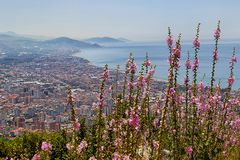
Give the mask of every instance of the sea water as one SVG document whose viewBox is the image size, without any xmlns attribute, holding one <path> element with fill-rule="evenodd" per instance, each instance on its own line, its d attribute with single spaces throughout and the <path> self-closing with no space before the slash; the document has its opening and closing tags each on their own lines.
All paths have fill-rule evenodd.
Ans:
<svg viewBox="0 0 240 160">
<path fill-rule="evenodd" d="M 167 80 L 168 72 L 169 65 L 167 59 L 169 55 L 169 51 L 166 44 L 143 44 L 145 43 L 138 44 L 134 44 L 128 45 L 117 46 L 111 47 L 112 46 L 93 49 L 89 49 L 81 50 L 81 52 L 75 54 L 75 56 L 81 57 L 89 60 L 92 64 L 102 67 L 106 64 L 108 64 L 110 68 L 114 69 L 118 63 L 123 71 L 126 62 L 131 52 L 133 54 L 135 61 L 139 67 L 144 61 L 147 53 L 149 58 L 156 67 L 155 78 L 162 80 Z M 230 71 L 229 66 L 229 62 L 232 55 L 233 47 L 236 47 L 236 55 L 239 59 L 237 63 L 234 68 L 235 82 L 233 86 L 234 90 L 240 88 L 240 47 L 240 43 L 223 43 L 219 45 L 219 57 L 216 65 L 215 80 L 216 78 L 215 84 L 219 83 L 223 87 L 227 87 L 227 80 L 229 76 Z M 198 54 L 200 63 L 198 73 L 198 81 L 203 80 L 207 86 L 210 84 L 211 75 L 212 67 L 212 53 L 214 49 L 214 43 L 206 43 L 202 44 Z M 187 52 L 190 51 L 190 58 L 192 62 L 194 58 L 194 49 L 190 43 L 183 43 L 182 46 L 182 52 L 180 61 L 180 65 L 178 82 L 183 84 L 186 70 L 184 65 L 187 58 Z"/>
</svg>

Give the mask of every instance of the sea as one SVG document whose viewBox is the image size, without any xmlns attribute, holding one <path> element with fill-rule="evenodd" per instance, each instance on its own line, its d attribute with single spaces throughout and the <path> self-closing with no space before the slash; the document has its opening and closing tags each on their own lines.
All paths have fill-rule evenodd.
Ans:
<svg viewBox="0 0 240 160">
<path fill-rule="evenodd" d="M 90 61 L 94 65 L 102 67 L 106 64 L 112 69 L 115 69 L 117 65 L 120 65 L 120 69 L 124 71 L 125 64 L 130 54 L 132 54 L 139 69 L 145 59 L 147 54 L 153 65 L 156 65 L 156 70 L 154 78 L 161 80 L 167 80 L 169 64 L 168 65 L 167 59 L 169 55 L 169 51 L 166 44 L 161 42 L 157 43 L 132 43 L 117 45 L 111 45 L 100 48 L 90 49 L 84 49 L 79 52 L 73 55 L 84 58 Z M 227 87 L 227 80 L 229 76 L 230 72 L 229 66 L 229 62 L 231 58 L 234 46 L 236 49 L 236 55 L 239 61 L 235 64 L 234 71 L 235 81 L 232 88 L 236 90 L 240 88 L 240 43 L 236 42 L 225 42 L 219 44 L 219 57 L 216 65 L 215 80 L 216 78 L 215 84 L 220 84 L 222 88 Z M 202 44 L 198 54 L 199 60 L 198 81 L 204 81 L 205 85 L 209 85 L 210 83 L 212 67 L 212 54 L 214 47 L 214 43 L 207 42 Z M 191 62 L 194 58 L 194 50 L 192 44 L 188 42 L 182 44 L 182 52 L 180 62 L 180 66 L 178 80 L 178 84 L 183 84 L 186 71 L 184 65 L 187 58 L 187 52 L 190 51 L 190 56 Z M 189 75 L 192 76 L 192 71 Z"/>
</svg>

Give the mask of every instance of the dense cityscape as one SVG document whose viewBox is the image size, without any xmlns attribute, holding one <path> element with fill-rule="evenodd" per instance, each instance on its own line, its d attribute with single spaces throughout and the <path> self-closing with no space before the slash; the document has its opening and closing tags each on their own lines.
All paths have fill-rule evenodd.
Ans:
<svg viewBox="0 0 240 160">
<path fill-rule="evenodd" d="M 9 135 L 10 134 L 14 136 L 17 135 L 26 129 L 34 130 L 38 129 L 55 130 L 59 130 L 69 119 L 66 90 L 68 86 L 78 86 L 73 89 L 74 96 L 77 97 L 76 102 L 76 112 L 80 115 L 88 117 L 91 116 L 91 107 L 98 85 L 98 77 L 101 72 L 101 69 L 88 64 L 88 62 L 80 58 L 75 58 L 60 56 L 61 57 L 51 56 L 40 56 L 40 57 L 29 63 L 22 63 L 11 65 L 1 65 L 1 78 L 0 121 L 1 133 Z"/>
<path fill-rule="evenodd" d="M 44 130 L 55 131 L 68 126 L 70 119 L 70 107 L 67 102 L 67 90 L 70 86 L 75 99 L 75 107 L 76 114 L 81 118 L 85 118 L 89 124 L 94 113 L 94 108 L 92 108 L 92 104 L 96 102 L 96 98 L 98 91 L 100 79 L 103 69 L 90 64 L 87 60 L 81 58 L 61 55 L 37 55 L 29 62 L 18 63 L 17 60 L 11 64 L 0 64 L 0 78 L 1 82 L 0 91 L 0 133 L 4 135 L 16 136 L 22 133 L 26 130 Z M 152 82 L 155 87 L 151 89 L 158 91 L 160 87 L 164 87 L 164 83 L 160 83 L 157 81 Z M 112 81 L 115 80 L 115 74 L 112 74 Z M 109 112 L 107 108 L 105 112 Z"/>
</svg>

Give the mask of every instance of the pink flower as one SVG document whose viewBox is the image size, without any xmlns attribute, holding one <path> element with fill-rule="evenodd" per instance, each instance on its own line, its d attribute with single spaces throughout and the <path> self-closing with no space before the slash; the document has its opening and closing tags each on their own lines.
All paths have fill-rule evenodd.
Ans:
<svg viewBox="0 0 240 160">
<path fill-rule="evenodd" d="M 192 147 L 193 146 L 189 146 L 185 148 L 185 150 L 186 154 L 191 155 L 192 155 L 193 150 Z"/>
<path fill-rule="evenodd" d="M 153 69 L 149 70 L 146 76 L 146 79 L 150 78 L 154 75 L 155 71 L 156 70 Z"/>
<path fill-rule="evenodd" d="M 113 160 L 121 160 L 121 156 L 116 152 L 114 154 Z"/>
<path fill-rule="evenodd" d="M 198 97 L 194 97 L 194 95 L 191 99 L 191 103 L 195 105 L 199 103 L 199 98 Z"/>
<path fill-rule="evenodd" d="M 236 145 L 238 141 L 237 140 L 235 137 L 231 137 L 230 140 L 230 145 Z"/>
<path fill-rule="evenodd" d="M 137 82 L 138 86 L 143 87 L 145 84 L 145 79 L 141 74 L 138 78 L 138 84 Z"/>
<path fill-rule="evenodd" d="M 180 68 L 180 65 L 178 60 L 174 65 L 174 66 L 176 69 Z"/>
<path fill-rule="evenodd" d="M 214 35 L 215 39 L 219 39 L 220 37 L 220 35 L 221 31 L 219 27 L 215 30 Z"/>
<path fill-rule="evenodd" d="M 223 156 L 227 158 L 227 155 L 228 157 L 227 151 L 223 151 L 222 154 L 223 152 Z"/>
<path fill-rule="evenodd" d="M 187 77 L 185 77 L 184 82 L 185 85 L 189 83 L 189 78 Z"/>
<path fill-rule="evenodd" d="M 140 129 L 139 128 L 140 122 L 140 116 L 139 118 L 138 114 L 133 111 L 131 111 L 129 119 L 129 125 L 136 130 Z"/>
<path fill-rule="evenodd" d="M 217 61 L 218 59 L 218 50 L 215 49 L 213 52 L 213 57 L 214 61 Z"/>
<path fill-rule="evenodd" d="M 144 63 L 144 66 L 148 67 L 152 65 L 150 64 L 152 64 L 150 60 L 146 60 Z"/>
<path fill-rule="evenodd" d="M 177 96 L 176 100 L 178 104 L 182 104 L 184 99 L 184 97 L 180 95 L 178 96 Z"/>
<path fill-rule="evenodd" d="M 168 46 L 171 47 L 173 43 L 172 37 L 173 36 L 169 35 L 166 40 Z"/>
<path fill-rule="evenodd" d="M 202 103 L 200 106 L 200 110 L 201 112 L 205 112 L 207 108 L 207 107 L 206 103 Z"/>
<path fill-rule="evenodd" d="M 103 73 L 103 80 L 106 81 L 108 80 L 109 76 L 109 71 L 107 67 L 108 66 L 106 66 Z"/>
<path fill-rule="evenodd" d="M 137 70 L 137 66 L 136 63 L 133 63 L 131 69 L 131 74 L 135 74 Z"/>
<path fill-rule="evenodd" d="M 132 89 L 134 86 L 135 85 L 131 82 L 129 82 L 128 85 L 128 89 Z"/>
<path fill-rule="evenodd" d="M 171 64 L 172 64 L 172 57 L 170 55 L 168 58 L 168 63 Z"/>
<path fill-rule="evenodd" d="M 121 160 L 130 160 L 130 156 L 128 155 L 123 155 L 123 159 Z"/>
<path fill-rule="evenodd" d="M 197 57 L 196 59 L 194 59 L 192 70 L 194 70 L 198 68 L 199 62 L 198 58 Z"/>
<path fill-rule="evenodd" d="M 205 87 L 204 88 L 204 84 L 203 81 L 200 81 L 199 86 L 199 91 L 202 92 L 203 92 Z"/>
<path fill-rule="evenodd" d="M 187 69 L 191 69 L 192 65 L 191 67 L 191 62 L 188 58 L 185 63 L 185 65 Z"/>
<path fill-rule="evenodd" d="M 237 119 L 233 122 L 232 127 L 235 129 L 240 129 L 240 118 Z"/>
<path fill-rule="evenodd" d="M 94 156 L 92 157 L 91 157 L 87 160 L 97 160 Z"/>
<path fill-rule="evenodd" d="M 209 99 L 209 103 L 213 106 L 212 107 L 216 105 L 218 102 L 218 98 L 215 94 L 213 97 L 212 95 Z"/>
<path fill-rule="evenodd" d="M 31 160 L 41 160 L 40 154 L 35 154 L 32 158 Z"/>
<path fill-rule="evenodd" d="M 87 142 L 84 140 L 77 146 L 77 153 L 80 154 L 81 154 L 83 150 L 87 148 L 88 146 Z"/>
<path fill-rule="evenodd" d="M 193 44 L 195 48 L 199 49 L 200 47 L 200 43 L 198 38 L 197 37 L 193 40 Z"/>
<path fill-rule="evenodd" d="M 230 109 L 233 105 L 231 98 L 227 103 L 226 106 L 227 109 Z"/>
<path fill-rule="evenodd" d="M 170 88 L 170 94 L 172 97 L 175 93 L 175 89 L 174 88 Z"/>
<path fill-rule="evenodd" d="M 51 144 L 44 141 L 45 142 L 42 142 L 41 148 L 44 152 L 45 151 L 51 152 L 52 148 L 52 145 Z"/>
<path fill-rule="evenodd" d="M 109 129 L 112 129 L 114 122 L 115 124 L 115 119 L 111 119 L 109 122 Z"/>
<path fill-rule="evenodd" d="M 69 142 L 69 143 L 66 144 L 66 148 L 69 150 L 72 150 L 74 147 L 74 145 Z"/>
<path fill-rule="evenodd" d="M 234 82 L 235 79 L 234 76 L 232 76 L 228 78 L 228 82 L 229 86 L 232 86 Z"/>
<path fill-rule="evenodd" d="M 78 130 L 76 131 L 80 130 L 80 124 L 77 120 L 73 122 L 73 124 L 74 130 Z"/>
<path fill-rule="evenodd" d="M 99 102 L 97 104 L 97 108 L 100 109 L 105 103 L 105 98 L 104 100 L 103 96 L 99 96 L 99 100 L 98 98 Z M 104 92 L 104 91 L 103 90 L 103 92 Z"/>
<path fill-rule="evenodd" d="M 93 101 L 92 108 L 94 109 L 98 109 L 99 108 L 99 104 L 94 102 Z"/>
<path fill-rule="evenodd" d="M 237 57 L 236 56 L 232 56 L 231 61 L 232 63 L 236 63 L 237 61 Z"/>
<path fill-rule="evenodd" d="M 174 135 L 176 133 L 176 129 L 174 129 L 172 131 Z"/>
<path fill-rule="evenodd" d="M 172 51 L 173 55 L 178 58 L 180 58 L 181 54 L 181 50 L 178 48 L 173 48 Z"/>
<path fill-rule="evenodd" d="M 160 146 L 159 145 L 158 141 L 154 140 L 153 139 L 152 144 L 153 148 L 156 149 Z"/>
<path fill-rule="evenodd" d="M 118 146 L 122 145 L 122 139 L 120 138 L 116 138 L 114 142 L 114 144 L 116 147 L 120 147 Z"/>
<path fill-rule="evenodd" d="M 157 118 L 155 118 L 152 123 L 153 127 L 156 128 L 157 128 L 158 122 L 159 124 L 159 119 Z"/>
</svg>

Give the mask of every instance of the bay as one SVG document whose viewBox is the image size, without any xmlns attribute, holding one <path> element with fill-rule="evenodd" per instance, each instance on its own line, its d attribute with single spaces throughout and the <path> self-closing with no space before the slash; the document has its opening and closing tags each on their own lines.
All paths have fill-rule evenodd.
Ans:
<svg viewBox="0 0 240 160">
<path fill-rule="evenodd" d="M 131 52 L 133 54 L 135 61 L 139 67 L 144 62 L 147 52 L 149 57 L 149 58 L 156 67 L 155 78 L 162 80 L 167 80 L 169 63 L 168 65 L 167 59 L 169 55 L 169 52 L 166 44 L 156 43 L 152 44 L 146 43 L 136 44 L 132 43 L 132 44 L 117 46 L 110 46 L 101 48 L 93 49 L 85 49 L 73 55 L 87 59 L 94 65 L 102 67 L 107 63 L 113 70 L 118 63 L 123 71 L 126 62 Z M 230 71 L 229 66 L 229 62 L 231 58 L 232 54 L 233 47 L 236 47 L 236 54 L 238 58 L 240 58 L 239 43 L 223 43 L 219 45 L 219 59 L 216 65 L 215 80 L 216 78 L 215 84 L 219 83 L 223 87 L 227 87 L 227 80 L 229 76 Z M 200 50 L 198 54 L 200 63 L 199 66 L 198 81 L 203 80 L 206 85 L 210 84 L 211 75 L 212 67 L 212 53 L 215 45 L 210 43 L 202 44 Z M 178 82 L 181 84 L 184 82 L 185 72 L 186 72 L 184 64 L 186 60 L 188 51 L 190 52 L 190 56 L 191 62 L 194 58 L 194 49 L 190 43 L 183 43 L 182 46 L 182 52 L 181 56 Z M 234 72 L 235 78 L 235 82 L 233 86 L 234 90 L 240 88 L 240 62 L 235 64 Z"/>
</svg>

